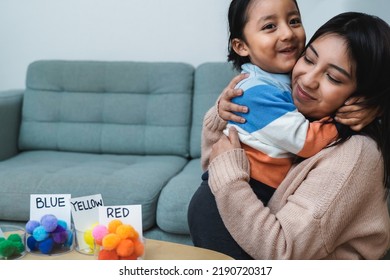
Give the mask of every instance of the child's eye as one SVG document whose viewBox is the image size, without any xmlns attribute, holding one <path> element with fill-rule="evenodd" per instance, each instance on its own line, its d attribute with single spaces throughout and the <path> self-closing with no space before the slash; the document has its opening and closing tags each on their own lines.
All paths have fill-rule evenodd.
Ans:
<svg viewBox="0 0 390 280">
<path fill-rule="evenodd" d="M 291 25 L 301 25 L 302 23 L 301 19 L 299 18 L 293 18 L 295 19 L 291 19 L 290 22 Z"/>
<path fill-rule="evenodd" d="M 276 25 L 271 23 L 267 24 L 262 27 L 262 30 L 270 30 L 276 28 Z"/>
</svg>

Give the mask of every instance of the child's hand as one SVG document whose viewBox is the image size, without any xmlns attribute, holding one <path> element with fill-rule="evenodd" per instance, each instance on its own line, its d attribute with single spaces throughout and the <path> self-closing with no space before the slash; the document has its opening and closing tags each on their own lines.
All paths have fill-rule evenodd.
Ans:
<svg viewBox="0 0 390 280">
<path fill-rule="evenodd" d="M 335 120 L 340 123 L 348 126 L 355 131 L 359 131 L 369 124 L 377 117 L 380 115 L 379 108 L 368 108 L 363 105 L 359 104 L 362 99 L 358 97 L 354 97 L 349 99 L 345 103 L 345 105 L 340 108 L 336 113 Z"/>
<path fill-rule="evenodd" d="M 242 80 L 249 76 L 246 74 L 240 74 L 232 79 L 228 85 L 222 92 L 219 98 L 218 103 L 218 114 L 223 120 L 228 121 L 232 121 L 240 123 L 245 123 L 245 119 L 235 114 L 234 112 L 239 112 L 246 113 L 249 109 L 245 106 L 238 105 L 232 102 L 231 103 L 231 99 L 238 96 L 241 96 L 243 92 L 242 89 L 235 89 L 235 86 Z"/>
</svg>

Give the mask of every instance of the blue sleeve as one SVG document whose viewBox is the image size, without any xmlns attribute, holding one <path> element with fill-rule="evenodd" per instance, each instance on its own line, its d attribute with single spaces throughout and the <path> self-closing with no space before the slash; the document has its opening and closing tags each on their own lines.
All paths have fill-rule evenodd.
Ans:
<svg viewBox="0 0 390 280">
<path fill-rule="evenodd" d="M 236 113 L 246 119 L 245 124 L 229 121 L 230 124 L 233 124 L 243 129 L 249 133 L 256 131 L 263 128 L 273 121 L 290 112 L 294 111 L 296 108 L 293 102 L 292 97 L 290 92 L 287 92 L 273 86 L 267 85 L 257 85 L 246 90 L 243 95 L 232 99 L 232 102 L 241 105 L 247 106 L 249 110 L 248 113 Z"/>
</svg>

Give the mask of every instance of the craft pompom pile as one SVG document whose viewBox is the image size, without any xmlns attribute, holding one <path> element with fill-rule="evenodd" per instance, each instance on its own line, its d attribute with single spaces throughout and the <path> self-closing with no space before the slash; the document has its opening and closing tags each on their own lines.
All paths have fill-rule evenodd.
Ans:
<svg viewBox="0 0 390 280">
<path fill-rule="evenodd" d="M 98 256 L 98 260 L 136 260 L 144 255 L 144 245 L 138 233 L 131 225 L 123 224 L 121 220 L 114 219 L 110 222 L 107 227 L 103 225 L 98 225 L 94 226 L 91 232 L 94 244 L 101 246 Z M 83 236 L 87 244 L 91 244 L 91 237 L 89 234 Z"/>
<path fill-rule="evenodd" d="M 16 258 L 22 255 L 25 250 L 25 247 L 22 238 L 19 234 L 14 233 L 9 235 L 8 238 L 2 237 L 0 237 L 0 259 L 11 259 Z"/>
<path fill-rule="evenodd" d="M 42 217 L 40 221 L 33 220 L 29 220 L 25 225 L 26 231 L 29 235 L 27 239 L 27 246 L 31 252 L 40 252 L 44 254 L 49 254 L 54 253 L 56 249 L 61 250 L 68 250 L 72 247 L 73 239 L 73 233 L 68 227 L 67 223 L 62 220 L 58 220 L 55 215 L 47 214 Z"/>
</svg>

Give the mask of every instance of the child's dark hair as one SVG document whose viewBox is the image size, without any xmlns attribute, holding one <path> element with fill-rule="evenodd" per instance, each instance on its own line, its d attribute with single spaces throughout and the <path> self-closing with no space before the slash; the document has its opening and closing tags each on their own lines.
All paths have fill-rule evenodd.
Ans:
<svg viewBox="0 0 390 280">
<path fill-rule="evenodd" d="M 229 30 L 228 53 L 228 61 L 233 63 L 234 68 L 240 71 L 243 64 L 250 62 L 249 56 L 243 57 L 237 54 L 233 49 L 231 44 L 232 40 L 236 38 L 245 41 L 244 33 L 244 28 L 248 20 L 248 8 L 254 0 L 232 0 L 229 8 L 228 15 Z M 299 8 L 296 0 L 293 0 L 298 10 L 299 12 Z"/>
</svg>

